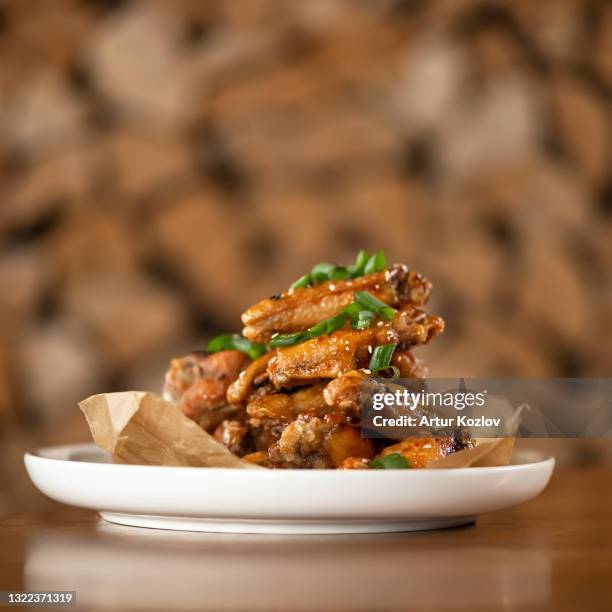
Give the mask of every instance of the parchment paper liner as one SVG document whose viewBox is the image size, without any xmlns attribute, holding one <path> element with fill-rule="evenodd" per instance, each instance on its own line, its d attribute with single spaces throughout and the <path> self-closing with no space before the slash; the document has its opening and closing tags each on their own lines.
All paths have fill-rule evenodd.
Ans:
<svg viewBox="0 0 612 612">
<path fill-rule="evenodd" d="M 114 462 L 126 464 L 263 469 L 236 456 L 193 421 L 187 417 L 172 403 L 151 392 L 129 391 L 94 395 L 80 402 L 79 406 L 85 415 L 94 440 L 97 445 L 111 454 Z M 495 466 L 507 465 L 510 461 L 514 444 L 514 437 L 477 440 L 477 446 L 457 452 L 428 464 L 425 469 Z M 521 407 L 517 410 L 509 427 L 512 434 L 518 426 Z"/>
<path fill-rule="evenodd" d="M 94 395 L 78 403 L 85 416 L 96 444 L 111 454 L 115 463 L 150 465 L 240 468 L 262 469 L 236 456 L 193 421 L 188 418 L 173 404 L 150 392 L 130 391 Z"/>
</svg>

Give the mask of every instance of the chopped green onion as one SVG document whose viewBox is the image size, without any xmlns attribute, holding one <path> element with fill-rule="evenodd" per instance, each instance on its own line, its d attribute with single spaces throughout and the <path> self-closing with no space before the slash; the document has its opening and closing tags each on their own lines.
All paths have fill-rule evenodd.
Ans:
<svg viewBox="0 0 612 612">
<path fill-rule="evenodd" d="M 352 317 L 352 328 L 358 330 L 369 328 L 371 326 L 375 313 L 371 311 L 366 310 L 362 310 Z"/>
<path fill-rule="evenodd" d="M 381 301 L 366 291 L 359 291 L 354 294 L 355 301 L 387 320 L 393 319 L 396 313 L 396 310 Z"/>
<path fill-rule="evenodd" d="M 361 249 L 358 254 L 355 263 L 351 265 L 348 269 L 350 278 L 355 278 L 363 275 L 365 267 L 369 259 L 369 256 L 366 250 Z"/>
<path fill-rule="evenodd" d="M 386 307 L 381 308 L 378 313 L 380 317 L 386 320 L 393 320 L 397 312 L 395 309 L 389 306 L 384 306 Z"/>
<path fill-rule="evenodd" d="M 339 280 L 352 279 L 375 272 L 380 272 L 386 269 L 387 261 L 384 251 L 379 251 L 370 257 L 366 251 L 362 249 L 358 254 L 355 263 L 347 267 L 324 262 L 319 263 L 314 266 L 309 274 L 303 275 L 289 287 L 292 289 L 311 286 L 315 284 L 331 280 Z"/>
<path fill-rule="evenodd" d="M 309 340 L 327 333 L 331 333 L 342 327 L 349 317 L 349 316 L 344 310 L 336 315 L 318 323 L 304 331 L 287 334 L 275 334 L 272 338 L 269 344 L 271 348 L 291 346 Z"/>
<path fill-rule="evenodd" d="M 343 266 L 335 266 L 334 270 L 329 274 L 329 280 L 344 280 L 349 278 L 349 272 L 347 268 Z"/>
<path fill-rule="evenodd" d="M 207 352 L 212 353 L 224 350 L 237 350 L 248 355 L 252 359 L 256 359 L 266 352 L 266 348 L 264 344 L 258 343 L 253 343 L 237 334 L 220 335 L 212 339 L 207 346 Z"/>
<path fill-rule="evenodd" d="M 397 346 L 397 343 L 390 343 L 392 344 L 380 345 L 375 347 L 368 367 L 372 372 L 388 368 L 390 367 L 393 354 Z"/>
<path fill-rule="evenodd" d="M 301 342 L 307 339 L 305 332 L 297 332 L 295 333 L 290 333 L 284 334 L 278 333 L 273 335 L 269 343 L 270 348 L 285 347 L 292 346 Z"/>
<path fill-rule="evenodd" d="M 392 453 L 385 456 L 375 458 L 369 462 L 369 467 L 373 469 L 407 469 L 411 468 L 410 462 L 400 453 Z"/>
<path fill-rule="evenodd" d="M 326 333 L 331 333 L 342 327 L 349 317 L 349 316 L 345 311 L 341 311 L 340 313 L 326 320 Z"/>
<path fill-rule="evenodd" d="M 363 329 L 370 326 L 372 320 L 375 314 L 362 305 L 356 302 L 353 302 L 344 308 L 343 312 L 347 313 L 351 318 L 351 325 L 353 329 Z M 361 321 L 360 325 L 358 328 L 358 322 Z M 369 320 L 368 324 L 365 323 Z"/>
<path fill-rule="evenodd" d="M 247 351 L 247 355 L 254 360 L 260 357 L 267 352 L 267 348 L 265 344 L 261 343 L 251 343 L 251 348 Z"/>
<path fill-rule="evenodd" d="M 320 322 L 309 328 L 303 332 L 305 340 L 313 338 L 327 333 L 328 327 L 328 320 L 324 320 Z"/>
<path fill-rule="evenodd" d="M 290 287 L 290 289 L 300 288 L 309 286 L 312 282 L 312 279 L 309 273 L 301 277 L 293 283 Z"/>
<path fill-rule="evenodd" d="M 360 312 L 364 310 L 367 310 L 367 308 L 360 304 L 356 302 L 352 302 L 352 303 L 346 306 L 343 310 L 345 312 L 350 316 L 352 317 Z"/>
<path fill-rule="evenodd" d="M 397 311 L 366 291 L 359 291 L 354 293 L 354 301 L 333 317 L 320 322 L 305 331 L 284 334 L 278 333 L 273 336 L 269 344 L 271 348 L 291 346 L 333 331 L 341 328 L 350 317 L 352 329 L 361 330 L 371 326 L 376 315 L 388 321 L 394 318 Z M 358 253 L 355 263 L 347 267 L 324 262 L 315 265 L 309 274 L 303 276 L 291 285 L 291 289 L 312 286 L 314 283 L 352 278 L 375 272 L 383 271 L 387 265 L 387 260 L 383 251 L 379 251 L 370 257 L 366 251 L 362 249 Z M 388 369 L 388 365 L 375 369 Z"/>
<path fill-rule="evenodd" d="M 381 250 L 376 253 L 369 258 L 365 266 L 364 270 L 364 274 L 370 274 L 376 272 L 381 272 L 385 270 L 387 266 L 387 259 L 385 253 Z"/>
<path fill-rule="evenodd" d="M 400 371 L 398 367 L 394 366 L 389 366 L 386 368 L 382 368 L 371 370 L 372 376 L 379 378 L 383 378 L 387 380 L 394 380 L 400 378 Z"/>
<path fill-rule="evenodd" d="M 314 266 L 311 271 L 310 276 L 314 282 L 323 282 L 329 280 L 330 274 L 334 271 L 337 266 L 333 264 L 323 262 Z"/>
</svg>

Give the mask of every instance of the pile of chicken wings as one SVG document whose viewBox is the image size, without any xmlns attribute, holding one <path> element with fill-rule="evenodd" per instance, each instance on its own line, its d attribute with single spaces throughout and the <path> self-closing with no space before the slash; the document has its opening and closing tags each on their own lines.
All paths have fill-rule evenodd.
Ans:
<svg viewBox="0 0 612 612">
<path fill-rule="evenodd" d="M 294 287 L 250 307 L 242 315 L 243 331 L 236 348 L 206 352 L 196 352 L 172 360 L 164 383 L 164 398 L 177 403 L 181 410 L 235 454 L 259 465 L 271 468 L 324 468 L 367 469 L 378 465 L 375 460 L 398 453 L 407 459 L 407 466 L 417 468 L 458 449 L 453 440 L 444 438 L 412 438 L 401 441 L 363 438 L 361 434 L 360 391 L 362 383 L 377 373 L 369 369 L 376 346 L 393 345 L 390 366 L 401 378 L 423 378 L 428 374 L 424 363 L 413 355 L 412 348 L 428 343 L 445 329 L 443 320 L 422 310 L 431 292 L 430 281 L 401 263 L 380 270 L 353 278 L 330 279 Z M 364 292 L 375 302 L 391 307 L 390 316 L 380 317 L 373 313 L 364 318 L 368 325 L 355 325 L 355 318 L 341 315 Z M 315 329 L 327 320 L 336 321 L 334 329 L 328 333 L 303 333 Z M 244 345 L 259 349 L 245 351 Z"/>
</svg>

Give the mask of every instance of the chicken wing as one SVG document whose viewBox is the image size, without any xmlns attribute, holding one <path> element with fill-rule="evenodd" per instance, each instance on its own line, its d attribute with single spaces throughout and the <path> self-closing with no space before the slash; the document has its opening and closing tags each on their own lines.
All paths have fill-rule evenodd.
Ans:
<svg viewBox="0 0 612 612">
<path fill-rule="evenodd" d="M 252 362 L 239 374 L 237 379 L 227 388 L 227 399 L 228 403 L 241 403 L 245 401 L 253 391 L 255 386 L 263 382 L 267 377 L 266 372 L 269 360 L 274 356 L 274 352 L 268 352 Z"/>
<path fill-rule="evenodd" d="M 243 335 L 249 340 L 259 342 L 268 342 L 273 334 L 300 331 L 336 314 L 353 301 L 354 291 L 368 291 L 377 298 L 394 307 L 409 303 L 422 306 L 427 301 L 431 288 L 430 282 L 417 272 L 409 270 L 407 266 L 398 264 L 385 271 L 349 280 L 328 281 L 312 287 L 292 289 L 284 293 L 262 301 L 252 306 L 243 313 L 242 320 L 244 326 Z"/>
<path fill-rule="evenodd" d="M 445 438 L 409 438 L 391 446 L 386 447 L 379 456 L 384 457 L 390 454 L 398 453 L 405 457 L 412 468 L 423 468 L 431 462 L 462 449 L 471 446 L 471 442 L 461 440 L 451 437 Z"/>
<path fill-rule="evenodd" d="M 424 361 L 414 356 L 414 354 L 410 351 L 395 351 L 391 363 L 399 369 L 399 378 L 419 379 L 428 377 L 428 368 Z"/>
<path fill-rule="evenodd" d="M 283 431 L 278 442 L 272 445 L 267 453 L 270 463 L 276 467 L 318 469 L 340 467 L 348 457 L 360 457 L 371 458 L 374 454 L 374 449 L 371 441 L 360 437 L 359 431 L 347 425 L 336 425 L 323 418 L 304 415 L 289 424 Z"/>
<path fill-rule="evenodd" d="M 218 425 L 214 431 L 214 436 L 216 440 L 224 445 L 233 453 L 239 456 L 244 455 L 248 449 L 248 437 L 249 429 L 248 425 L 244 419 L 232 419 L 230 420 L 224 420 Z"/>
<path fill-rule="evenodd" d="M 361 394 L 364 381 L 372 380 L 364 370 L 354 370 L 334 379 L 326 385 L 323 391 L 323 396 L 326 403 L 331 409 L 347 414 L 357 419 L 360 415 L 360 408 Z M 401 352 L 396 352 L 393 356 L 392 363 L 400 370 L 400 378 L 425 378 L 427 371 L 426 365 L 409 351 Z"/>
<path fill-rule="evenodd" d="M 277 388 L 288 387 L 307 383 L 315 379 L 324 379 L 335 378 L 356 369 L 367 367 L 373 345 L 398 343 L 401 350 L 419 344 L 425 344 L 444 329 L 444 322 L 439 317 L 428 315 L 411 305 L 407 305 L 397 313 L 392 321 L 385 322 L 381 321 L 369 328 L 361 331 L 349 330 L 340 330 L 328 335 L 318 337 L 291 347 L 277 349 L 276 354 L 269 362 L 267 370 L 270 380 Z"/>
<path fill-rule="evenodd" d="M 331 410 L 323 398 L 324 384 L 320 383 L 300 389 L 291 394 L 277 393 L 265 395 L 252 399 L 247 406 L 247 412 L 253 424 L 258 423 L 260 419 L 270 419 L 282 422 L 290 422 L 301 414 L 308 414 L 314 416 L 321 416 Z"/>
<path fill-rule="evenodd" d="M 363 371 L 359 370 L 349 372 L 331 381 L 325 388 L 323 392 L 323 396 L 325 401 L 328 406 L 357 418 L 360 416 L 360 404 L 362 383 L 368 379 L 368 375 Z"/>
<path fill-rule="evenodd" d="M 194 352 L 184 357 L 173 359 L 166 374 L 163 395 L 166 400 L 177 402 L 183 413 L 209 431 L 213 429 L 223 420 L 237 411 L 238 407 L 229 405 L 225 398 L 228 387 L 238 376 L 240 371 L 250 359 L 242 353 L 233 349 L 210 354 Z"/>
</svg>

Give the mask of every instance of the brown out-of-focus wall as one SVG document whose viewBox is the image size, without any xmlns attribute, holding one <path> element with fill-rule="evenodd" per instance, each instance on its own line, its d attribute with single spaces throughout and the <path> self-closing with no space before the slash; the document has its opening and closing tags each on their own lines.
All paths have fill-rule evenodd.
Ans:
<svg viewBox="0 0 612 612">
<path fill-rule="evenodd" d="M 447 319 L 447 332 L 424 352 L 436 376 L 608 376 L 612 365 L 612 195 L 610 107 L 612 92 L 612 4 L 590 0 L 368 0 L 236 0 L 230 1 L 0 0 L 0 429 L 3 471 L 0 482 L 13 492 L 0 497 L 0 509 L 31 494 L 20 466 L 20 453 L 26 445 L 88 438 L 75 401 L 96 391 L 127 388 L 159 388 L 165 364 L 171 355 L 201 345 L 212 333 L 239 329 L 239 314 L 248 304 L 282 289 L 320 260 L 350 262 L 359 248 L 385 249 L 391 260 L 404 261 L 427 274 L 436 285 L 430 308 Z"/>
</svg>

